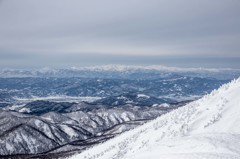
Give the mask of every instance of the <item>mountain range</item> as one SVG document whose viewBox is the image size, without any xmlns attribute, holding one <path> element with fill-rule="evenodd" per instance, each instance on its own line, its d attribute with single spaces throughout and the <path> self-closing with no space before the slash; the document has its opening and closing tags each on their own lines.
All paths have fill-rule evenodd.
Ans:
<svg viewBox="0 0 240 159">
<path fill-rule="evenodd" d="M 171 76 L 173 74 L 192 76 L 205 77 L 211 77 L 221 79 L 232 79 L 237 77 L 240 73 L 240 69 L 222 68 L 184 68 L 170 67 L 159 65 L 142 66 L 130 65 L 129 66 L 125 65 L 101 65 L 103 66 L 75 67 L 60 69 L 45 68 L 39 69 L 4 69 L 0 70 L 0 77 L 8 78 L 11 77 L 62 77 L 60 78 L 67 77 L 65 78 L 72 77 L 95 78 L 110 78 L 145 79 L 153 79 Z"/>
<path fill-rule="evenodd" d="M 214 90 L 209 94 L 196 101 L 190 103 L 182 107 L 165 114 L 135 129 L 120 135 L 104 143 L 94 147 L 78 155 L 72 157 L 71 159 L 134 159 L 142 159 L 146 158 L 153 159 L 157 158 L 170 159 L 196 159 L 200 158 L 213 159 L 235 159 L 240 158 L 240 131 L 239 127 L 240 121 L 239 111 L 240 107 L 240 100 L 239 96 L 240 90 L 240 78 L 222 86 L 218 90 Z"/>
<path fill-rule="evenodd" d="M 1 74 L 0 83 L 0 158 L 64 158 L 82 152 L 95 146 L 105 142 L 111 141 L 125 133 L 135 132 L 138 128 L 143 126 L 171 113 L 185 108 L 193 102 L 201 101 L 201 98 L 223 84 L 229 82 L 231 78 L 238 75 L 237 70 L 226 69 L 222 72 L 214 69 L 205 69 L 201 74 L 201 69 L 181 69 L 171 68 L 173 72 L 163 71 L 161 67 L 152 66 L 144 67 L 136 66 L 132 67 L 128 66 L 106 66 L 97 68 L 71 68 L 72 74 L 69 74 L 69 68 L 64 74 L 61 69 L 56 70 L 48 69 L 41 71 L 41 74 L 34 74 L 34 70 L 30 70 L 26 76 L 26 70 L 12 70 L 5 75 Z M 174 117 L 163 123 L 169 124 L 167 122 L 181 123 L 179 117 Z M 183 118 L 189 118 L 184 114 Z M 128 150 L 120 153 L 128 153 Z M 193 104 L 196 109 L 199 107 Z M 120 145 L 123 143 L 115 143 Z M 157 137 L 157 134 L 152 134 Z"/>
</svg>

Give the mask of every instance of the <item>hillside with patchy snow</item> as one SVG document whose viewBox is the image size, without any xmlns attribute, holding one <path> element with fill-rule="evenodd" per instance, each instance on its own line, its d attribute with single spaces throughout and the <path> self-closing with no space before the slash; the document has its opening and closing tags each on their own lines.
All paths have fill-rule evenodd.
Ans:
<svg viewBox="0 0 240 159">
<path fill-rule="evenodd" d="M 179 108 L 133 130 L 127 132 L 104 143 L 94 147 L 78 155 L 72 157 L 72 159 L 154 159 L 158 158 L 165 159 L 200 159 L 204 158 L 209 159 L 240 159 L 240 78 L 222 86 L 218 90 L 214 90 L 211 94 L 207 95 L 202 98 L 183 107 Z"/>
</svg>

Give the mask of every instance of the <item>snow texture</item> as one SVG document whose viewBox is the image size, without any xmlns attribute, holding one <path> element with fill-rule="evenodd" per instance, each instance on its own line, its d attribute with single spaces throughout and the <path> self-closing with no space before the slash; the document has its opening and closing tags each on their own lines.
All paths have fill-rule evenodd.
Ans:
<svg viewBox="0 0 240 159">
<path fill-rule="evenodd" d="M 120 135 L 104 143 L 89 149 L 80 154 L 74 156 L 70 159 L 150 159 L 154 159 L 158 158 L 165 159 L 240 159 L 240 78 L 222 86 L 218 89 L 198 100 L 188 104 L 162 116 L 135 129 Z"/>
</svg>

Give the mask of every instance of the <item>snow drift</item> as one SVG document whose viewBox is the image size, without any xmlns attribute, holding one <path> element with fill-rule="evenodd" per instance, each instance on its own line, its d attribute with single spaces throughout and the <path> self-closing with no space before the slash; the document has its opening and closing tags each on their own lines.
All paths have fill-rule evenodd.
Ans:
<svg viewBox="0 0 240 159">
<path fill-rule="evenodd" d="M 235 159 L 240 158 L 240 78 L 222 86 L 217 90 L 212 91 L 212 93 L 194 102 L 190 103 L 183 107 L 179 108 L 135 129 L 118 136 L 104 143 L 87 150 L 80 154 L 72 157 L 72 159 L 154 159 L 158 158 L 165 159 L 200 159 L 204 158 L 215 159 Z"/>
</svg>

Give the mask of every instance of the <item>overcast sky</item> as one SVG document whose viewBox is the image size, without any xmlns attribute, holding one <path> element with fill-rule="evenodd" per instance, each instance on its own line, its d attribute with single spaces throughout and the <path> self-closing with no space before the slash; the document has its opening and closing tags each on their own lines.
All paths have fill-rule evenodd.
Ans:
<svg viewBox="0 0 240 159">
<path fill-rule="evenodd" d="M 56 67 L 64 67 L 88 65 L 109 64 L 160 64 L 174 66 L 192 67 L 193 66 L 229 67 L 240 68 L 240 0 L 0 0 L 0 68 L 7 68 Z"/>
</svg>

